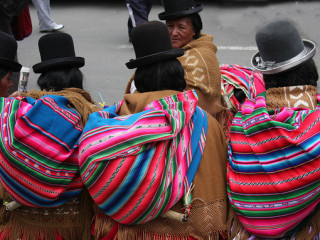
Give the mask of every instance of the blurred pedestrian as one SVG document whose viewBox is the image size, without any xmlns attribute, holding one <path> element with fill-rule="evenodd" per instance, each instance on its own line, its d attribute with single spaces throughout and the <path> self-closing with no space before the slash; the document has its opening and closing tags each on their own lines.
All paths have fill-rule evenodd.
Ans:
<svg viewBox="0 0 320 240">
<path fill-rule="evenodd" d="M 15 61 L 15 58 L 17 50 L 17 44 L 14 38 L 7 34 L 2 32 L 0 32 L 0 97 L 6 97 L 9 95 L 9 91 L 12 86 L 13 88 L 13 82 L 11 78 L 12 72 L 16 72 L 21 70 L 21 65 Z"/>
<path fill-rule="evenodd" d="M 131 42 L 130 38 L 130 34 L 133 28 L 141 24 L 141 23 L 148 22 L 149 13 L 150 13 L 152 6 L 153 0 L 126 0 L 126 2 L 128 10 L 129 15 L 128 24 L 129 41 Z"/>
<path fill-rule="evenodd" d="M 29 1 L 30 0 L 0 0 L 0 31 L 8 34 L 14 37 L 12 30 L 11 23 L 13 21 L 14 17 L 18 16 L 23 9 L 25 9 Z M 12 79 L 14 86 L 9 92 L 11 93 L 15 91 L 16 90 L 18 86 L 19 74 L 13 71 L 12 75 Z M 15 58 L 16 63 L 18 61 L 17 54 Z"/>
<path fill-rule="evenodd" d="M 35 7 L 36 8 L 39 22 L 39 28 L 40 32 L 51 32 L 60 30 L 65 27 L 64 26 L 63 24 L 58 24 L 54 21 L 53 21 L 51 17 L 50 6 L 50 0 L 32 0 L 32 2 Z"/>
<path fill-rule="evenodd" d="M 11 25 L 12 19 L 20 13 L 27 5 L 29 1 L 30 0 L 0 0 L 0 31 L 12 35 Z"/>
</svg>

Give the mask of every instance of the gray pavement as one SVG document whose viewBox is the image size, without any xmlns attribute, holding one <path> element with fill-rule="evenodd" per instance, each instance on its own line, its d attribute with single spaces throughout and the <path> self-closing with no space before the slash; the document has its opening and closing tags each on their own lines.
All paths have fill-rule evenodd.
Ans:
<svg viewBox="0 0 320 240">
<path fill-rule="evenodd" d="M 106 103 L 110 105 L 121 100 L 128 80 L 134 71 L 126 68 L 125 63 L 130 59 L 135 58 L 132 46 L 128 41 L 127 27 L 126 26 L 128 15 L 124 1 L 94 1 L 65 1 L 61 2 L 51 1 L 51 13 L 54 20 L 65 25 L 63 31 L 73 35 L 77 56 L 85 57 L 86 65 L 81 69 L 85 76 L 85 89 L 90 92 L 95 101 L 99 101 L 98 92 L 102 95 Z M 290 18 L 296 21 L 302 34 L 320 45 L 320 2 L 300 2 L 290 1 L 278 3 L 260 4 L 254 5 L 246 3 L 228 4 L 214 3 L 210 1 L 204 1 L 204 10 L 200 13 L 204 24 L 203 32 L 214 35 L 214 41 L 219 49 L 217 54 L 220 64 L 237 64 L 249 66 L 251 57 L 256 51 L 254 36 L 257 27 L 266 21 L 275 18 Z M 33 25 L 33 34 L 19 43 L 18 56 L 21 65 L 30 67 L 40 61 L 37 43 L 39 38 L 44 34 L 39 33 L 37 14 L 31 3 L 30 8 Z M 158 20 L 157 14 L 163 11 L 163 7 L 157 3 L 151 11 L 150 20 Z M 36 80 L 38 76 L 32 73 L 29 80 L 28 89 L 37 89 Z M 320 52 L 315 57 L 316 62 L 320 67 Z"/>
</svg>

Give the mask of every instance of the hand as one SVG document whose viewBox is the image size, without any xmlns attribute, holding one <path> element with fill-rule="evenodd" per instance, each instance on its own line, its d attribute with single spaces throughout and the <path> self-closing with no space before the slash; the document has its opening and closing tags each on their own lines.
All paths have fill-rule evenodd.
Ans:
<svg viewBox="0 0 320 240">
<path fill-rule="evenodd" d="M 20 93 L 17 91 L 13 92 L 10 96 L 9 94 L 9 97 L 16 97 L 20 96 Z"/>
</svg>

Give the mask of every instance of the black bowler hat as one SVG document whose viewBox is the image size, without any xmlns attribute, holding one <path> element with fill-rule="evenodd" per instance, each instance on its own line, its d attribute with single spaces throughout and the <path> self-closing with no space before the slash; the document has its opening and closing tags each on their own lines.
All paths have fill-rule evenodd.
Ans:
<svg viewBox="0 0 320 240">
<path fill-rule="evenodd" d="M 84 66 L 85 63 L 84 58 L 75 56 L 74 44 L 72 38 L 69 34 L 61 32 L 55 32 L 57 33 L 52 33 L 42 36 L 39 40 L 38 44 L 41 58 L 41 62 L 33 66 L 34 73 L 39 73 L 46 72 L 51 70 L 64 68 L 69 67 L 75 67 L 79 68 Z"/>
<path fill-rule="evenodd" d="M 303 40 L 293 21 L 288 19 L 282 19 L 269 22 L 261 26 L 256 33 L 256 43 L 259 51 L 253 56 L 251 61 L 254 68 L 263 74 L 274 74 L 288 70 L 308 60 L 314 56 L 316 52 L 316 47 L 315 43 L 309 40 Z"/>
<path fill-rule="evenodd" d="M 202 11 L 203 7 L 203 5 L 199 3 L 196 3 L 192 0 L 163 0 L 163 4 L 165 11 L 159 14 L 158 15 L 159 19 L 162 20 L 169 20 L 178 18 Z"/>
<path fill-rule="evenodd" d="M 126 66 L 130 69 L 166 60 L 175 58 L 184 55 L 184 49 L 173 49 L 172 46 L 167 26 L 163 23 L 158 21 L 151 21 L 139 25 L 133 29 L 130 35 L 131 40 L 135 51 L 136 58 L 134 61 L 133 59 L 126 63 Z"/>
<path fill-rule="evenodd" d="M 20 71 L 20 70 L 22 66 L 14 60 L 17 52 L 17 43 L 15 39 L 6 33 L 0 32 L 0 66 L 2 66 L 6 69 L 8 69 L 15 72 Z"/>
</svg>

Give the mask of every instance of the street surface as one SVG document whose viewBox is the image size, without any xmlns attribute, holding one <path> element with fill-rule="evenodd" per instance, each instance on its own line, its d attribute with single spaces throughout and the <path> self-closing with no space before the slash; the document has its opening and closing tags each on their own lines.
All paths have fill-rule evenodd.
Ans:
<svg viewBox="0 0 320 240">
<path fill-rule="evenodd" d="M 127 26 L 128 12 L 124 1 L 53 1 L 51 3 L 51 16 L 58 24 L 63 23 L 65 27 L 63 31 L 71 34 L 74 40 L 76 55 L 85 58 L 86 65 L 81 69 L 85 76 L 84 88 L 90 92 L 95 101 L 100 102 L 99 91 L 108 106 L 122 99 L 127 82 L 134 71 L 126 68 L 125 63 L 131 59 L 135 58 L 134 50 L 128 39 Z M 263 4 L 242 3 L 230 4 L 215 3 L 211 1 L 203 1 L 204 9 L 200 14 L 204 24 L 203 32 L 214 35 L 214 41 L 219 49 L 217 54 L 220 64 L 238 64 L 252 67 L 250 61 L 252 56 L 257 50 L 255 43 L 255 30 L 266 21 L 275 18 L 291 18 L 297 23 L 302 35 L 320 45 L 320 2 L 316 1 L 304 2 L 289 1 L 283 2 L 274 2 Z M 40 55 L 38 51 L 38 39 L 44 34 L 39 32 L 37 14 L 31 2 L 30 9 L 33 26 L 33 33 L 27 38 L 19 42 L 18 59 L 23 66 L 31 67 L 40 61 Z M 158 13 L 163 12 L 163 7 L 159 4 L 155 4 L 151 12 L 149 20 L 158 20 Z M 38 75 L 31 73 L 27 89 L 38 89 L 36 82 Z M 318 49 L 315 60 L 320 67 L 320 53 Z"/>
</svg>

